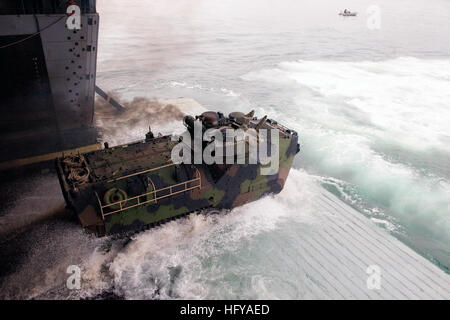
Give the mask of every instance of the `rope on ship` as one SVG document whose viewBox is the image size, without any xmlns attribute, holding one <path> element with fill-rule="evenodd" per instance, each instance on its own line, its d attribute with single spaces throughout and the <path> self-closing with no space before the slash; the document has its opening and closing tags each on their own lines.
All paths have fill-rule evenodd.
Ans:
<svg viewBox="0 0 450 320">
<path fill-rule="evenodd" d="M 63 19 L 67 17 L 68 16 L 64 15 L 62 16 L 56 20 L 39 31 L 22 39 L 18 40 L 8 44 L 1 46 L 0 45 L 0 49 L 3 49 L 21 43 L 34 37 L 38 35 L 47 29 L 51 27 Z"/>
</svg>

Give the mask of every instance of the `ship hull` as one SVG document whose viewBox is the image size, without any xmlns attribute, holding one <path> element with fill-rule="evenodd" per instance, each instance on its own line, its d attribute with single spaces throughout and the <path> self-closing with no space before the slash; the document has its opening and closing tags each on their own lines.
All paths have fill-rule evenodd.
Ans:
<svg viewBox="0 0 450 320">
<path fill-rule="evenodd" d="M 95 0 L 81 1 L 81 30 L 71 30 L 66 27 L 67 18 L 65 2 L 52 0 L 36 1 L 25 0 L 23 1 L 6 1 L 0 5 L 0 65 L 4 79 L 0 88 L 0 167 L 9 167 L 8 163 L 20 163 L 16 160 L 26 159 L 95 144 L 97 140 L 97 133 L 93 123 L 99 17 L 95 8 Z"/>
</svg>

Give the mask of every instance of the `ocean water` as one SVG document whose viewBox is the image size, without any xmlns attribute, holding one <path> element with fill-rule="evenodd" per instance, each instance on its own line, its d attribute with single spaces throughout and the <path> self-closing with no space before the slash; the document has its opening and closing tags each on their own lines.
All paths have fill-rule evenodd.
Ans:
<svg viewBox="0 0 450 320">
<path fill-rule="evenodd" d="M 450 89 L 450 3 L 444 0 L 336 1 L 247 0 L 243 1 L 179 1 L 99 1 L 98 7 L 101 17 L 98 70 L 98 83 L 130 99 L 135 96 L 154 98 L 192 97 L 207 109 L 230 111 L 255 109 L 258 116 L 267 115 L 298 131 L 302 148 L 294 163 L 294 171 L 289 180 L 310 178 L 337 195 L 343 200 L 447 271 L 450 267 Z M 373 12 L 379 8 L 379 29 L 369 28 Z M 341 17 L 336 14 L 345 8 L 358 12 L 358 17 Z M 298 189 L 285 190 L 301 201 Z M 274 205 L 273 211 L 284 210 Z"/>
<path fill-rule="evenodd" d="M 258 117 L 266 115 L 299 132 L 301 148 L 282 193 L 235 209 L 231 213 L 207 216 L 195 215 L 137 235 L 128 244 L 102 239 L 86 238 L 77 226 L 56 224 L 47 228 L 63 231 L 64 238 L 37 241 L 30 256 L 46 271 L 45 281 L 36 282 L 32 290 L 20 289 L 23 297 L 67 297 L 65 291 L 55 290 L 55 283 L 64 283 L 64 277 L 53 280 L 51 270 L 63 270 L 68 263 L 82 263 L 84 289 L 70 297 L 90 296 L 107 291 L 125 298 L 165 299 L 170 298 L 261 298 L 272 299 L 321 298 L 320 294 L 308 289 L 300 266 L 304 263 L 298 253 L 299 236 L 311 233 L 325 216 L 315 207 L 314 198 L 320 188 L 326 189 L 448 273 L 450 268 L 450 2 L 446 0 L 358 0 L 338 1 L 324 0 L 306 1 L 284 0 L 98 0 L 100 23 L 97 84 L 106 91 L 112 91 L 126 101 L 140 96 L 146 99 L 194 98 L 206 109 L 228 112 L 254 109 Z M 125 119 L 98 114 L 96 121 L 103 133 L 103 140 L 115 143 L 142 138 L 149 125 L 166 134 L 180 129 L 182 123 L 171 117 L 164 119 L 153 103 L 149 104 L 156 116 L 143 115 L 143 103 L 126 114 Z M 41 259 L 47 255 L 41 242 L 58 242 L 62 257 L 56 267 Z M 34 271 L 24 267 L 9 280 L 18 281 Z M 380 11 L 379 29 L 370 29 L 373 11 Z M 340 17 L 337 13 L 346 8 L 358 12 L 358 17 Z M 76 243 L 78 249 L 68 257 L 63 249 Z"/>
</svg>

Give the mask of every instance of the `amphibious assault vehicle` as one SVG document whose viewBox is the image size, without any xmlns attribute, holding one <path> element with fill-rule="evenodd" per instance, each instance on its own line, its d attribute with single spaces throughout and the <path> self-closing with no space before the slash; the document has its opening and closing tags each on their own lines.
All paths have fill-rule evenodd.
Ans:
<svg viewBox="0 0 450 320">
<path fill-rule="evenodd" d="M 195 118 L 187 115 L 183 120 L 189 132 L 193 133 L 195 124 L 200 125 L 202 133 L 208 129 L 229 130 L 258 131 L 265 129 L 275 133 L 278 144 L 278 153 L 273 151 L 273 135 L 267 135 L 267 139 L 257 139 L 257 144 L 268 143 L 268 151 L 277 155 L 278 166 L 276 171 L 263 174 L 264 165 L 259 162 L 238 164 L 234 161 L 226 161 L 209 164 L 202 160 L 198 163 L 173 162 L 172 151 L 177 144 L 185 143 L 193 153 L 196 147 L 180 138 L 175 140 L 172 135 L 162 136 L 154 136 L 150 129 L 144 140 L 110 148 L 106 143 L 104 149 L 82 154 L 63 157 L 56 160 L 56 166 L 63 194 L 68 207 L 76 214 L 82 226 L 88 231 L 93 232 L 100 236 L 116 234 L 127 234 L 131 232 L 140 231 L 167 221 L 210 208 L 219 209 L 230 209 L 258 199 L 267 194 L 280 192 L 284 186 L 295 155 L 300 151 L 297 132 L 288 129 L 274 121 L 265 117 L 259 120 L 250 113 L 233 112 L 227 117 L 221 113 L 208 111 Z M 240 142 L 244 144 L 248 160 L 249 149 L 249 141 L 245 139 Z M 202 141 L 199 146 L 203 150 L 213 141 Z M 238 146 L 239 140 L 233 139 L 234 147 Z"/>
</svg>

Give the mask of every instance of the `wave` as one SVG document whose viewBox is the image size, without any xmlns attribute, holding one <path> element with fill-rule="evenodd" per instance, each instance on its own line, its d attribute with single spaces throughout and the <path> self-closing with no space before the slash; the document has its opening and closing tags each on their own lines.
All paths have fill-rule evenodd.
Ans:
<svg viewBox="0 0 450 320">
<path fill-rule="evenodd" d="M 450 241 L 449 196 L 450 151 L 448 147 L 450 115 L 448 104 L 450 100 L 450 60 L 431 60 L 404 57 L 390 60 L 348 62 L 338 61 L 306 61 L 282 62 L 274 68 L 251 72 L 241 77 L 244 81 L 257 82 L 282 88 L 284 101 L 289 98 L 290 104 L 265 109 L 268 114 L 298 131 L 304 149 L 295 164 L 325 178 L 324 186 L 375 219 L 383 216 L 396 225 L 397 235 L 417 250 L 447 268 L 450 264 L 448 254 Z"/>
<path fill-rule="evenodd" d="M 84 268 L 90 270 L 91 279 L 99 279 L 91 284 L 100 291 L 105 288 L 99 267 L 107 261 L 107 273 L 113 287 L 114 294 L 129 299 L 167 299 L 180 298 L 184 299 L 227 298 L 292 298 L 292 290 L 297 291 L 297 286 L 281 278 L 267 277 L 267 273 L 272 271 L 269 265 L 264 266 L 260 259 L 274 245 L 265 238 L 269 235 L 274 235 L 282 239 L 286 237 L 282 231 L 285 224 L 296 224 L 306 229 L 310 226 L 318 223 L 313 203 L 314 194 L 313 189 L 318 180 L 302 171 L 293 169 L 287 181 L 285 189 L 277 196 L 268 196 L 258 201 L 235 209 L 228 213 L 191 215 L 187 218 L 170 222 L 161 227 L 147 231 L 136 236 L 109 261 L 110 253 L 95 252 Z M 279 290 L 260 290 L 270 286 L 277 286 Z M 241 281 L 248 282 L 243 288 Z M 89 295 L 96 291 L 89 290 Z"/>
<path fill-rule="evenodd" d="M 19 258 L 14 267 L 14 273 L 2 275 L 0 279 L 1 297 L 11 299 L 58 299 L 65 298 L 72 299 L 102 297 L 108 294 L 127 299 L 165 299 L 182 298 L 186 299 L 221 298 L 295 298 L 303 290 L 283 273 L 279 271 L 278 260 L 286 256 L 278 251 L 283 242 L 320 224 L 314 200 L 320 180 L 301 170 L 292 169 L 283 191 L 278 196 L 268 196 L 258 201 L 236 208 L 229 212 L 193 215 L 138 234 L 129 239 L 115 240 L 86 235 L 76 222 L 62 218 L 37 224 L 23 236 L 1 246 L 6 253 L 27 247 L 27 255 Z M 82 278 L 82 290 L 66 290 L 67 270 L 69 265 L 76 265 L 80 267 Z M 277 257 L 275 262 L 269 259 L 266 254 L 271 251 Z M 287 227 L 294 227 L 293 231 L 287 231 Z M 36 183 L 45 184 L 41 178 Z M 299 259 L 291 255 L 290 260 Z M 50 184 L 58 184 L 55 180 Z"/>
</svg>

